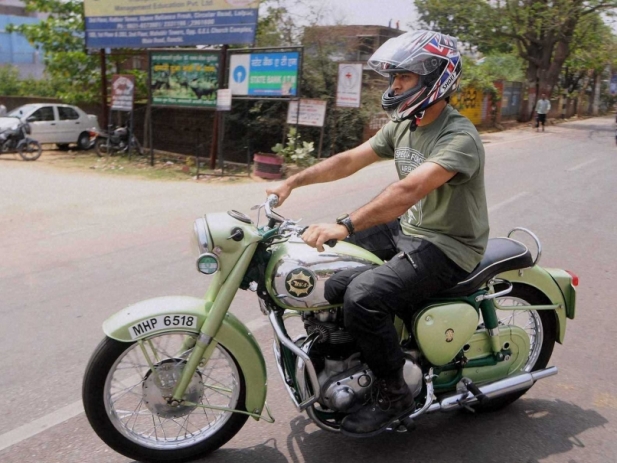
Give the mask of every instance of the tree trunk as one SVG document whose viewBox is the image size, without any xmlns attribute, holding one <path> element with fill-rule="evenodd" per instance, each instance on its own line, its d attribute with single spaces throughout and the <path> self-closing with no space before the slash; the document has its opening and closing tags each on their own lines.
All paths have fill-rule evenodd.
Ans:
<svg viewBox="0 0 617 463">
<path fill-rule="evenodd" d="M 592 109 L 592 116 L 598 116 L 599 112 L 600 104 L 600 96 L 601 78 L 601 74 L 597 72 L 594 72 L 595 76 L 594 83 L 593 104 Z"/>
</svg>

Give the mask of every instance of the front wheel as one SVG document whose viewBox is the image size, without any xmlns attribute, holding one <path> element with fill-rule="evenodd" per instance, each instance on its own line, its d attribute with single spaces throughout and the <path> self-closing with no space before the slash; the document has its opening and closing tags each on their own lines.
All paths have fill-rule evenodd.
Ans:
<svg viewBox="0 0 617 463">
<path fill-rule="evenodd" d="M 500 326 L 515 325 L 525 330 L 529 336 L 530 348 L 528 360 L 521 370 L 524 372 L 532 372 L 546 368 L 552 354 L 556 340 L 556 331 L 557 327 L 555 311 L 538 310 L 496 310 Z M 510 294 L 496 300 L 501 307 L 512 306 L 546 305 L 551 303 L 545 295 L 532 287 L 521 285 L 514 285 L 513 289 Z M 527 390 L 513 392 L 472 406 L 476 411 L 483 412 L 498 411 L 514 402 L 527 392 Z M 506 288 L 497 286 L 496 291 Z"/>
<path fill-rule="evenodd" d="M 134 343 L 124 343 L 108 338 L 104 339 L 93 354 L 85 374 L 82 393 L 86 415 L 91 425 L 100 438 L 113 449 L 131 459 L 153 462 L 186 461 L 200 457 L 219 448 L 231 439 L 246 422 L 248 415 L 229 411 L 234 410 L 245 411 L 245 384 L 243 374 L 232 354 L 219 344 L 206 364 L 198 366 L 184 394 L 185 403 L 171 405 L 169 400 L 198 336 L 194 333 L 181 333 L 175 332 L 155 335 Z"/>
<path fill-rule="evenodd" d="M 33 161 L 37 159 L 41 156 L 42 152 L 42 148 L 39 142 L 31 139 L 20 145 L 18 152 L 22 159 L 26 161 Z"/>
<path fill-rule="evenodd" d="M 96 140 L 95 145 L 95 149 L 97 156 L 102 157 L 109 155 L 111 155 L 113 150 L 112 151 L 111 142 L 106 138 L 100 138 Z"/>
</svg>

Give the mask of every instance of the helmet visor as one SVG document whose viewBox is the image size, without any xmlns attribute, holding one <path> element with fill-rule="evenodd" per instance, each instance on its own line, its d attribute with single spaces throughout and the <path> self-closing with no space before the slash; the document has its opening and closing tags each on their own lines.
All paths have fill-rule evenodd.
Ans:
<svg viewBox="0 0 617 463">
<path fill-rule="evenodd" d="M 388 40 L 374 53 L 368 61 L 369 66 L 377 72 L 385 76 L 394 72 L 411 72 L 421 75 L 427 75 L 439 68 L 442 58 L 429 53 L 423 50 L 423 46 L 433 37 L 433 33 L 421 32 L 422 33 L 405 34 Z"/>
</svg>

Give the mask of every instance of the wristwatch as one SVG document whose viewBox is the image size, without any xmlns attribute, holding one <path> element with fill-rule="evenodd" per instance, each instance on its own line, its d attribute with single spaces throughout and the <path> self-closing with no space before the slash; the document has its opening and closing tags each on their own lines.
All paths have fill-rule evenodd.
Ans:
<svg viewBox="0 0 617 463">
<path fill-rule="evenodd" d="M 348 232 L 348 236 L 352 236 L 354 234 L 355 230 L 349 214 L 344 214 L 336 219 L 336 223 L 345 226 Z"/>
</svg>

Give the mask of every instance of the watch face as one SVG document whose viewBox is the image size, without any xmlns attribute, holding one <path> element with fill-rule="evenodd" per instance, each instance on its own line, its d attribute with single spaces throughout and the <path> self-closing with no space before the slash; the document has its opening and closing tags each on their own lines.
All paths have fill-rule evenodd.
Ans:
<svg viewBox="0 0 617 463">
<path fill-rule="evenodd" d="M 338 223 L 339 223 L 348 218 L 349 216 L 348 214 L 345 214 L 340 216 L 336 219 L 337 224 Z"/>
</svg>

